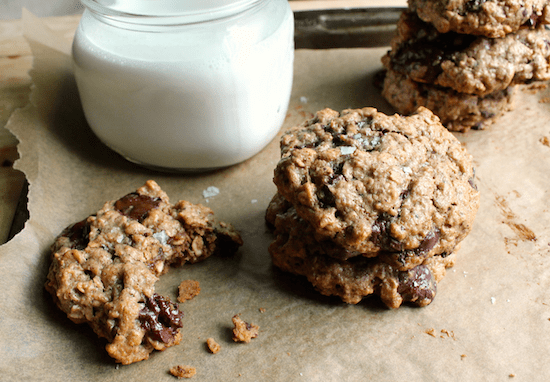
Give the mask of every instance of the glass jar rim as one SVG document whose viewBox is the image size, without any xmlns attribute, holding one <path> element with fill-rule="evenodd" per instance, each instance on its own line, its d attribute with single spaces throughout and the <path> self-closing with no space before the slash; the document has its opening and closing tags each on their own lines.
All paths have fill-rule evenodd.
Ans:
<svg viewBox="0 0 550 382">
<path fill-rule="evenodd" d="M 128 23 L 145 24 L 186 24 L 213 20 L 228 17 L 247 9 L 264 0 L 188 0 L 182 1 L 162 0 L 80 0 L 86 8 L 100 15 Z M 153 2 L 155 7 L 150 7 Z"/>
</svg>

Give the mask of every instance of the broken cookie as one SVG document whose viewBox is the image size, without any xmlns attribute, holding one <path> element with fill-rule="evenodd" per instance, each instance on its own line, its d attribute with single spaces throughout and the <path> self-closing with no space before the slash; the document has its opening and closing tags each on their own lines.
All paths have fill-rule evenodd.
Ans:
<svg viewBox="0 0 550 382">
<path fill-rule="evenodd" d="M 52 246 L 52 260 L 45 287 L 52 295 L 56 304 L 74 323 L 88 323 L 97 335 L 107 339 L 106 351 L 119 363 L 128 364 L 146 359 L 153 350 L 163 350 L 181 342 L 182 315 L 177 305 L 168 298 L 155 293 L 155 284 L 159 276 L 166 272 L 169 267 L 200 261 L 218 252 L 233 253 L 242 245 L 242 239 L 231 225 L 218 221 L 209 208 L 184 201 L 170 204 L 168 197 L 154 181 L 148 181 L 143 187 L 117 200 L 108 202 L 94 215 L 65 229 Z"/>
</svg>

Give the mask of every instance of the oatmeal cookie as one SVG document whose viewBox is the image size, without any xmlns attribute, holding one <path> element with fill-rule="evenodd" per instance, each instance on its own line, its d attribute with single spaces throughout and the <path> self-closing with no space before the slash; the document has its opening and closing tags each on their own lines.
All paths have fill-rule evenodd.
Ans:
<svg viewBox="0 0 550 382">
<path fill-rule="evenodd" d="M 346 260 L 338 259 L 334 256 L 327 256 L 325 249 L 328 241 L 318 242 L 314 237 L 310 225 L 298 216 L 295 208 L 277 193 L 267 209 L 266 220 L 274 229 L 275 239 L 269 248 L 273 264 L 284 271 L 299 275 L 306 276 L 308 280 L 321 294 L 338 296 L 346 303 L 355 304 L 361 301 L 364 297 L 372 294 L 379 295 L 382 301 L 390 308 L 397 308 L 404 302 L 409 302 L 419 306 L 425 306 L 431 303 L 435 297 L 438 283 L 444 276 L 447 268 L 454 264 L 455 254 L 445 254 L 424 258 L 415 266 L 407 270 L 401 270 L 385 261 L 388 259 L 382 256 L 372 258 L 354 257 Z"/>
<path fill-rule="evenodd" d="M 287 131 L 281 139 L 281 158 L 275 170 L 274 179 L 279 194 L 294 207 L 298 216 L 310 225 L 313 238 L 324 245 L 331 242 L 341 250 L 344 255 L 334 256 L 338 251 L 327 245 L 327 254 L 349 261 L 353 257 L 371 258 L 383 256 L 386 262 L 401 270 L 408 270 L 420 264 L 425 259 L 452 253 L 460 241 L 470 232 L 479 202 L 479 196 L 474 184 L 474 174 L 472 158 L 458 140 L 442 126 L 437 117 L 423 107 L 410 117 L 388 116 L 371 107 L 340 112 L 329 109 L 319 111 L 314 118 Z"/>
<path fill-rule="evenodd" d="M 512 84 L 520 84 L 550 79 L 549 59 L 550 55 L 550 38 L 544 26 L 540 25 L 533 29 L 523 28 L 517 32 L 498 39 L 460 34 L 452 32 L 442 34 L 429 24 L 422 22 L 414 13 L 404 12 L 398 23 L 397 33 L 392 41 L 391 50 L 381 59 L 385 67 L 405 75 L 413 81 L 431 84 L 451 88 L 458 92 L 485 96 L 505 89 Z"/>
<path fill-rule="evenodd" d="M 408 0 L 409 8 L 417 13 L 420 18 L 426 22 L 432 23 L 442 34 L 451 31 L 465 34 L 482 35 L 492 38 L 503 37 L 507 34 L 518 31 L 522 27 L 532 27 L 537 25 L 550 23 L 550 2 L 545 0 L 415 0 Z"/>
<path fill-rule="evenodd" d="M 408 115 L 414 112 L 420 107 L 426 107 L 439 117 L 442 124 L 449 130 L 459 132 L 465 132 L 471 129 L 482 129 L 491 124 L 500 116 L 513 107 L 513 97 L 515 89 L 513 85 L 503 90 L 492 93 L 486 96 L 480 96 L 457 92 L 451 89 L 423 83 L 416 82 L 404 75 L 388 69 L 383 82 L 382 95 L 400 114 Z"/>
<path fill-rule="evenodd" d="M 153 350 L 163 350 L 170 346 L 178 344 L 181 340 L 182 314 L 175 303 L 155 293 L 155 284 L 159 276 L 166 272 L 170 266 L 178 266 L 188 262 L 193 263 L 204 259 L 216 252 L 234 253 L 242 243 L 240 236 L 230 225 L 217 220 L 209 208 L 184 201 L 171 205 L 168 197 L 154 181 L 148 181 L 143 187 L 115 201 L 108 202 L 94 215 L 65 229 L 52 245 L 52 260 L 45 287 L 52 295 L 56 304 L 74 323 L 88 323 L 97 335 L 107 339 L 107 351 L 118 363 L 127 364 L 146 359 Z"/>
</svg>

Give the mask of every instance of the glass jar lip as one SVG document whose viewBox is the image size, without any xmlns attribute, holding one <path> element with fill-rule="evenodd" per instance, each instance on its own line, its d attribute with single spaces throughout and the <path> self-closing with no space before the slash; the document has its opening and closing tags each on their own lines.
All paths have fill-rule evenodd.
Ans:
<svg viewBox="0 0 550 382">
<path fill-rule="evenodd" d="M 228 17 L 247 9 L 260 2 L 266 0 L 186 0 L 182 1 L 164 0 L 80 0 L 85 7 L 93 12 L 103 16 L 116 19 L 127 23 L 164 25 L 177 24 L 186 24 L 213 20 Z M 155 7 L 150 6 L 153 2 Z"/>
</svg>

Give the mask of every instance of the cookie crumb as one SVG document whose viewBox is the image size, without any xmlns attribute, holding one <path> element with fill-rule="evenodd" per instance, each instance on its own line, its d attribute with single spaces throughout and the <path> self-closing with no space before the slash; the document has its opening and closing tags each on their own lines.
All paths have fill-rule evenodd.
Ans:
<svg viewBox="0 0 550 382">
<path fill-rule="evenodd" d="M 446 335 L 446 337 L 451 338 L 454 340 L 456 340 L 455 335 L 453 331 L 450 331 L 446 329 L 442 329 L 441 332 L 442 333 Z M 442 335 L 441 337 L 444 338 L 446 338 Z"/>
<path fill-rule="evenodd" d="M 463 360 L 467 357 L 466 354 L 463 354 L 459 357 L 461 357 L 461 360 Z"/>
<path fill-rule="evenodd" d="M 170 373 L 174 376 L 178 378 L 192 378 L 196 373 L 196 368 L 189 366 L 185 365 L 178 365 L 171 368 L 170 369 Z"/>
<path fill-rule="evenodd" d="M 541 138 L 540 141 L 542 144 L 548 147 L 550 147 L 550 138 L 547 136 L 545 136 Z"/>
<path fill-rule="evenodd" d="M 252 324 L 248 323 L 243 320 L 236 314 L 232 319 L 234 325 L 233 334 L 233 340 L 236 342 L 242 342 L 249 343 L 252 338 L 256 338 L 259 333 L 259 326 Z"/>
<path fill-rule="evenodd" d="M 266 311 L 266 309 L 264 308 L 259 308 L 260 313 L 265 313 Z"/>
<path fill-rule="evenodd" d="M 430 328 L 426 330 L 425 329 L 425 333 L 435 338 L 436 336 L 436 332 L 434 328 Z"/>
<path fill-rule="evenodd" d="M 198 281 L 192 280 L 185 280 L 180 283 L 178 290 L 178 301 L 182 303 L 193 298 L 199 294 L 201 289 L 200 290 L 200 285 Z"/>
<path fill-rule="evenodd" d="M 207 346 L 211 353 L 215 354 L 219 352 L 221 349 L 221 345 L 216 342 L 213 338 L 208 338 L 206 342 Z"/>
<path fill-rule="evenodd" d="M 514 378 L 515 376 L 515 374 L 511 373 L 510 375 L 509 373 L 509 378 Z"/>
</svg>

